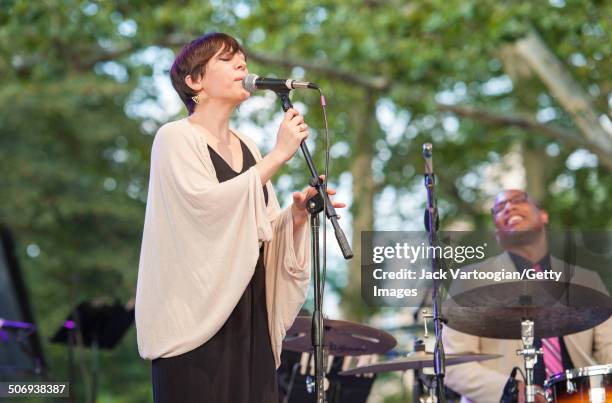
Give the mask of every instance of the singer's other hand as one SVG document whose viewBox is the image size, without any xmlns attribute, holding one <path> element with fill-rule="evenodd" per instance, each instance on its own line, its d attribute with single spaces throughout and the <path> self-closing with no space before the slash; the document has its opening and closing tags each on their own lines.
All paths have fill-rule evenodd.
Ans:
<svg viewBox="0 0 612 403">
<path fill-rule="evenodd" d="M 318 193 L 315 187 L 307 187 L 301 192 L 293 192 L 293 203 L 291 207 L 292 211 L 294 225 L 294 229 L 298 226 L 303 225 L 307 221 L 309 213 L 306 207 L 307 201 L 312 197 Z M 346 203 L 332 201 L 333 207 L 337 209 L 346 207 Z M 329 187 L 327 189 L 327 194 L 331 196 L 336 195 L 336 189 Z M 324 175 L 321 175 L 321 179 L 324 179 Z M 340 218 L 339 214 L 337 218 Z"/>
<path fill-rule="evenodd" d="M 288 161 L 295 153 L 299 147 L 302 141 L 308 137 L 308 127 L 304 120 L 303 116 L 296 110 L 292 108 L 285 112 L 284 118 L 280 125 L 275 146 L 271 153 L 276 154 L 284 162 Z"/>
</svg>

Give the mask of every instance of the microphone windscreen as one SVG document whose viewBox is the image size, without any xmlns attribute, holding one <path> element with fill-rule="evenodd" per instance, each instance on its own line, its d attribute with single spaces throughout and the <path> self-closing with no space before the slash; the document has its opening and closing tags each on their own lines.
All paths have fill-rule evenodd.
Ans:
<svg viewBox="0 0 612 403">
<path fill-rule="evenodd" d="M 242 79 L 242 84 L 244 88 L 245 89 L 251 93 L 255 92 L 257 89 L 256 85 L 256 81 L 259 77 L 255 74 L 248 74 Z"/>
</svg>

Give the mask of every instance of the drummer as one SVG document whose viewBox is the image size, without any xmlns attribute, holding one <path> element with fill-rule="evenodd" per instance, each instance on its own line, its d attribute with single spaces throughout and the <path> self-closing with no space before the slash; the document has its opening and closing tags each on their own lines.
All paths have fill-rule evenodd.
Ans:
<svg viewBox="0 0 612 403">
<path fill-rule="evenodd" d="M 483 362 L 449 366 L 446 370 L 446 385 L 463 396 L 462 402 L 499 403 L 513 367 L 523 368 L 523 358 L 515 353 L 522 347 L 520 340 L 509 340 L 485 338 L 465 334 L 446 327 L 442 333 L 446 354 L 462 353 L 502 354 L 500 358 Z M 560 262 L 550 255 L 546 233 L 546 229 L 549 219 L 548 213 L 528 194 L 524 191 L 512 189 L 501 192 L 496 198 L 492 210 L 498 241 L 506 252 L 492 259 L 502 259 L 506 267 L 515 267 L 517 271 L 529 268 L 543 271 Z M 562 337 L 555 337 L 547 339 L 536 339 L 535 345 L 542 348 L 544 355 L 539 357 L 534 372 L 534 382 L 541 387 L 550 376 L 568 369 L 585 367 L 612 362 L 612 317 L 592 329 Z M 524 382 L 518 381 L 518 402 L 524 402 Z M 546 402 L 539 393 L 536 398 L 536 402 Z M 530 234 L 527 236 L 516 236 L 516 234 Z"/>
</svg>

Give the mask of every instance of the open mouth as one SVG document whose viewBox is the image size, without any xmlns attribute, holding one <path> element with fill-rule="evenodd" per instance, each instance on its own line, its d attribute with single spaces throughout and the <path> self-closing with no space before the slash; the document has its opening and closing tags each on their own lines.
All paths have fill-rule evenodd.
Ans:
<svg viewBox="0 0 612 403">
<path fill-rule="evenodd" d="M 512 226 L 517 224 L 523 221 L 524 219 L 522 216 L 518 215 L 511 215 L 507 221 L 507 224 Z"/>
</svg>

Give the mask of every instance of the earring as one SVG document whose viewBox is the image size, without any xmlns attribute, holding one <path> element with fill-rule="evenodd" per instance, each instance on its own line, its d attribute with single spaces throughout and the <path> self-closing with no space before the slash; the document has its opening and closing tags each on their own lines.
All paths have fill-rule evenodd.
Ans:
<svg viewBox="0 0 612 403">
<path fill-rule="evenodd" d="M 196 95 L 192 97 L 191 98 L 195 104 L 199 104 L 200 102 L 200 98 L 198 93 L 197 95 Z"/>
</svg>

